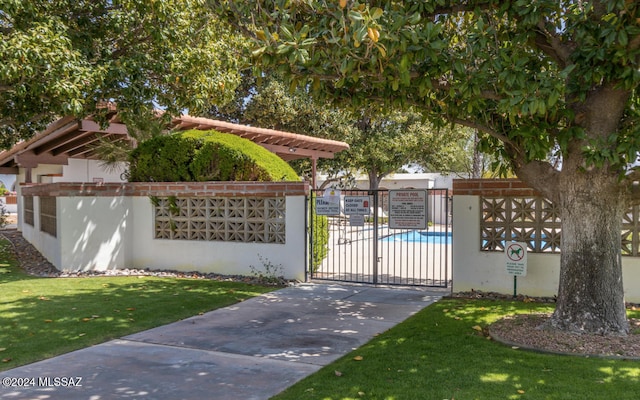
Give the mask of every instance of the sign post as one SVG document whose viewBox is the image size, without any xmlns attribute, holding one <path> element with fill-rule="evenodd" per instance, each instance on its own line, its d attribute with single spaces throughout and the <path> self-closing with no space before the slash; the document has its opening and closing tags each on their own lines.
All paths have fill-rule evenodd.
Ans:
<svg viewBox="0 0 640 400">
<path fill-rule="evenodd" d="M 505 249 L 505 264 L 507 273 L 514 276 L 514 290 L 513 297 L 517 297 L 517 276 L 526 276 L 527 272 L 527 244 L 523 242 L 507 242 Z"/>
</svg>

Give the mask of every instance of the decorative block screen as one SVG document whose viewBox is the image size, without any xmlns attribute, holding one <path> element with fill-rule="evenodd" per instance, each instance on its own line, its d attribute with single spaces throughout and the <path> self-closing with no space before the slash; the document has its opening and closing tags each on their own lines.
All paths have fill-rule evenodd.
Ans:
<svg viewBox="0 0 640 400">
<path fill-rule="evenodd" d="M 159 198 L 154 197 L 155 239 L 170 239 L 216 241 L 271 243 L 285 243 L 285 197 L 260 197 L 256 198 L 242 197 L 236 198 L 232 197 L 200 198 L 196 197 L 184 198 L 167 197 Z"/>
<path fill-rule="evenodd" d="M 505 240 L 527 242 L 529 252 L 557 253 L 560 251 L 561 229 L 561 222 L 558 208 L 548 200 L 541 197 L 517 197 L 506 196 L 502 197 L 480 197 L 482 214 L 481 218 L 481 251 L 504 251 Z M 623 228 L 621 233 L 622 255 L 638 256 L 640 245 L 640 212 L 638 206 L 633 206 L 623 218 Z"/>
<path fill-rule="evenodd" d="M 34 197 L 32 196 L 25 196 L 23 197 L 24 219 L 24 223 L 30 225 L 30 226 L 34 226 Z"/>
<path fill-rule="evenodd" d="M 560 229 L 561 225 L 558 210 L 549 200 L 539 197 L 481 197 L 482 214 L 481 227 L 482 250 L 493 251 L 504 251 L 505 240 L 525 242 L 528 244 L 528 250 L 534 252 L 548 252 L 555 253 L 560 251 Z"/>
<path fill-rule="evenodd" d="M 57 238 L 57 211 L 56 202 L 57 198 L 50 196 L 40 196 L 40 230 L 49 234 Z"/>
</svg>

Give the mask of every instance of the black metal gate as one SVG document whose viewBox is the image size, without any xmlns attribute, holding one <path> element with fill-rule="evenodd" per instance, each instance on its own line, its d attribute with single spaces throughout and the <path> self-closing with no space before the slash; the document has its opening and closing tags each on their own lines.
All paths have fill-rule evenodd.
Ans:
<svg viewBox="0 0 640 400">
<path fill-rule="evenodd" d="M 426 189 L 426 209 L 427 227 L 423 229 L 390 229 L 389 224 L 390 191 L 381 189 L 377 190 L 343 190 L 332 195 L 322 191 L 315 191 L 310 198 L 309 239 L 309 259 L 307 271 L 311 279 L 375 284 L 447 287 L 451 278 L 452 255 L 451 251 L 452 231 L 451 200 L 447 189 Z M 327 209 L 327 198 L 331 204 Z"/>
</svg>

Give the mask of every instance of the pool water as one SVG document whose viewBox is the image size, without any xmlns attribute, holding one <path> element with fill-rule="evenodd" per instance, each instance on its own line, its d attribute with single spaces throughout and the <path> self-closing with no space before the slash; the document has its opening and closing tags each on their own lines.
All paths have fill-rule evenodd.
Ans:
<svg viewBox="0 0 640 400">
<path fill-rule="evenodd" d="M 452 238 L 452 232 L 440 232 L 418 231 L 409 231 L 401 233 L 393 234 L 380 239 L 384 242 L 406 242 L 413 243 L 436 244 L 451 244 Z"/>
</svg>

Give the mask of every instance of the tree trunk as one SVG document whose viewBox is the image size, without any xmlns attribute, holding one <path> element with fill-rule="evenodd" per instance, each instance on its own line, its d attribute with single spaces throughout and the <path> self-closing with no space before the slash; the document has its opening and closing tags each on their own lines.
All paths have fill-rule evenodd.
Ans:
<svg viewBox="0 0 640 400">
<path fill-rule="evenodd" d="M 367 172 L 369 180 L 369 189 L 372 190 L 377 190 L 379 187 L 379 185 L 381 178 L 378 177 L 377 172 L 375 168 L 373 168 L 367 171 Z"/>
<path fill-rule="evenodd" d="M 562 191 L 558 192 L 562 226 L 561 262 L 559 288 L 556 309 L 550 322 L 553 327 L 566 331 L 603 334 L 617 334 L 624 335 L 629 332 L 625 309 L 621 259 L 621 230 L 622 218 L 627 206 L 626 198 L 618 185 L 617 177 L 603 174 L 591 174 L 584 171 L 577 171 L 561 178 Z"/>
</svg>

